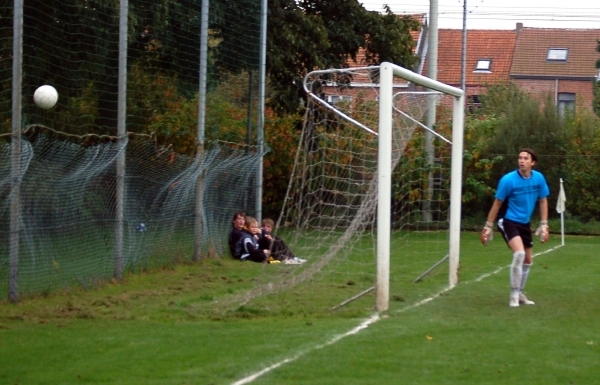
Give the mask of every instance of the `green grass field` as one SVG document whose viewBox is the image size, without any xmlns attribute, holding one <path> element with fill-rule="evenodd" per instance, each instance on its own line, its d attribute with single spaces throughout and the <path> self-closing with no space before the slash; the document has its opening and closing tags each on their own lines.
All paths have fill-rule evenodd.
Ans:
<svg viewBox="0 0 600 385">
<path fill-rule="evenodd" d="M 508 308 L 510 253 L 501 240 L 495 240 L 487 247 L 480 246 L 477 233 L 463 233 L 461 248 L 460 285 L 445 291 L 448 273 L 446 262 L 419 283 L 411 282 L 429 266 L 429 262 L 400 265 L 394 250 L 390 310 L 377 319 L 373 319 L 374 294 L 370 294 L 332 312 L 329 305 L 356 293 L 342 282 L 319 280 L 257 301 L 225 314 L 213 311 L 221 298 L 249 286 L 264 266 L 228 260 L 210 260 L 127 277 L 124 283 L 109 283 L 93 291 L 74 290 L 38 298 L 28 298 L 15 305 L 0 302 L 0 384 L 334 384 L 588 384 L 597 383 L 600 336 L 597 325 L 600 314 L 597 297 L 597 278 L 600 274 L 599 237 L 567 237 L 565 246 L 558 248 L 557 236 L 546 245 L 536 245 L 536 253 L 552 250 L 536 257 L 526 291 L 537 305 Z"/>
</svg>

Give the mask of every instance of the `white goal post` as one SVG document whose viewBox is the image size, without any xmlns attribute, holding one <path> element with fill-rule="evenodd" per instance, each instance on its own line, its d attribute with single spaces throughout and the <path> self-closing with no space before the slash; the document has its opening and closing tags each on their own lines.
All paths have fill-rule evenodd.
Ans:
<svg viewBox="0 0 600 385">
<path fill-rule="evenodd" d="M 423 86 L 429 89 L 439 91 L 453 96 L 452 144 L 450 211 L 449 248 L 449 285 L 454 286 L 458 281 L 458 271 L 460 244 L 460 230 L 463 144 L 464 118 L 464 94 L 462 90 L 423 76 L 391 63 L 383 62 L 380 66 L 379 125 L 378 178 L 377 238 L 376 310 L 380 312 L 389 308 L 390 242 L 391 223 L 390 214 L 391 210 L 392 148 L 393 85 L 393 79 L 394 75 Z"/>
</svg>

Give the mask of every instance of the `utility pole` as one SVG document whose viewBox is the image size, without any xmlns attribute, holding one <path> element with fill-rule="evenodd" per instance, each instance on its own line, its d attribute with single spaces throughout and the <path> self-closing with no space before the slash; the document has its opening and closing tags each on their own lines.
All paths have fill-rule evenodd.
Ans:
<svg viewBox="0 0 600 385">
<path fill-rule="evenodd" d="M 465 97 L 467 96 L 466 93 L 466 58 L 467 36 L 467 30 L 466 26 L 467 14 L 467 0 L 464 0 L 463 9 L 463 29 L 462 34 L 463 32 L 462 41 L 462 65 L 461 84 L 461 88 L 465 93 Z"/>
<path fill-rule="evenodd" d="M 433 80 L 437 80 L 438 44 L 438 0 L 430 0 L 429 40 L 427 56 L 427 76 Z M 427 191 L 422 210 L 422 215 L 425 222 L 432 222 L 431 203 L 431 198 L 433 197 L 434 177 L 431 170 L 428 174 L 428 182 Z M 435 160 L 435 151 L 433 145 L 434 135 L 428 131 L 425 134 L 425 140 L 424 149 L 428 165 L 433 168 Z M 429 98 L 426 119 L 426 126 L 433 131 L 436 121 L 436 98 L 431 96 Z"/>
</svg>

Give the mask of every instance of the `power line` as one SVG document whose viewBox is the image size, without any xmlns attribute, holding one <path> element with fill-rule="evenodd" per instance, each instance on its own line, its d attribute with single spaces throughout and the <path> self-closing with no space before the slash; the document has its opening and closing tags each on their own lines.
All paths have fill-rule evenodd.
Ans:
<svg viewBox="0 0 600 385">
<path fill-rule="evenodd" d="M 507 23 L 522 22 L 527 22 L 529 27 L 548 28 L 600 29 L 600 7 L 585 7 L 573 6 L 569 8 L 554 6 L 536 8 L 530 5 L 524 6 L 496 6 L 491 3 L 495 0 L 482 0 L 472 7 L 467 7 L 469 29 L 492 29 L 513 28 Z M 441 28 L 460 28 L 463 18 L 464 4 L 462 0 L 457 0 L 450 5 L 439 5 L 438 16 Z M 387 2 L 393 12 L 400 14 L 418 14 L 429 13 L 428 1 L 423 1 L 419 3 Z M 371 0 L 363 5 L 366 9 L 379 10 L 383 8 L 384 1 Z"/>
</svg>

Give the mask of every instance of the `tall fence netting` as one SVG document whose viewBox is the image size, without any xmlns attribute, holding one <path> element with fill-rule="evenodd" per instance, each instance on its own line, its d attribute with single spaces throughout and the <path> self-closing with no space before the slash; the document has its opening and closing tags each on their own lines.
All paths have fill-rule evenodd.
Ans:
<svg viewBox="0 0 600 385">
<path fill-rule="evenodd" d="M 227 255 L 226 239 L 233 211 L 254 207 L 257 170 L 264 154 L 256 142 L 258 107 L 261 7 L 260 0 L 209 1 L 204 149 L 198 152 L 198 115 L 202 6 L 200 1 L 156 1 L 132 0 L 128 2 L 126 105 L 126 140 L 117 140 L 119 88 L 119 1 L 32 0 L 23 2 L 22 110 L 19 180 L 12 173 L 11 154 L 15 145 L 12 132 L 13 29 L 14 1 L 0 1 L 0 240 L 0 296 L 5 296 L 9 280 L 11 227 L 10 198 L 17 180 L 20 188 L 18 281 L 20 294 L 32 294 L 78 285 L 89 286 L 110 278 L 115 271 L 116 159 L 125 154 L 123 230 L 123 264 L 126 271 L 135 271 L 193 257 L 194 225 L 200 223 L 202 255 Z M 44 83 L 54 86 L 60 95 L 55 108 L 42 110 L 33 103 L 33 92 Z M 203 213 L 195 214 L 196 194 L 202 195 Z"/>
</svg>

